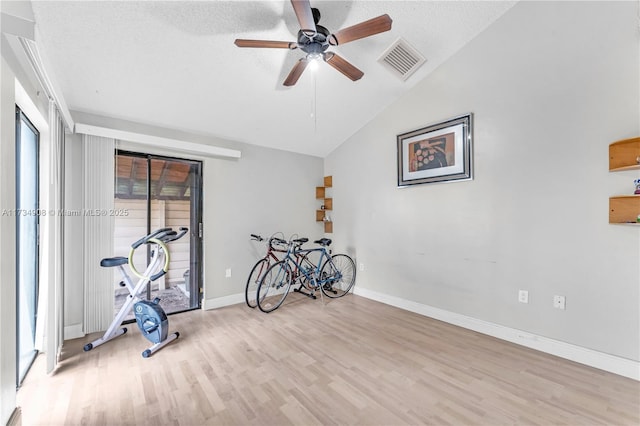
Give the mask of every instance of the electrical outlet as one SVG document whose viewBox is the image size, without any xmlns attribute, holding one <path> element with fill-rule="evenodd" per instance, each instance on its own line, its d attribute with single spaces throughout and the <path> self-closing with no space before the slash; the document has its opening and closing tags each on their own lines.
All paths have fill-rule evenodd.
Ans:
<svg viewBox="0 0 640 426">
<path fill-rule="evenodd" d="M 565 296 L 555 295 L 553 300 L 553 304 L 554 308 L 556 308 L 564 310 L 566 307 L 566 301 Z"/>
<path fill-rule="evenodd" d="M 232 276 L 232 272 L 231 268 L 227 268 L 225 272 L 225 276 L 226 278 L 230 278 Z"/>
<path fill-rule="evenodd" d="M 524 290 L 519 290 L 518 297 L 518 301 L 521 303 L 528 303 L 528 291 Z"/>
<path fill-rule="evenodd" d="M 365 266 L 364 263 L 360 262 L 362 263 L 359 263 L 359 269 L 360 271 L 364 271 L 365 270 Z"/>
</svg>

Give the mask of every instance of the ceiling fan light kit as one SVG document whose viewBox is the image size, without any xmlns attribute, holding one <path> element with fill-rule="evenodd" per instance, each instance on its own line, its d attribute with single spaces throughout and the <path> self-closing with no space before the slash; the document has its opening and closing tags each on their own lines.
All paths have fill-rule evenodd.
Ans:
<svg viewBox="0 0 640 426">
<path fill-rule="evenodd" d="M 386 14 L 337 31 L 333 34 L 326 28 L 318 24 L 321 16 L 319 10 L 310 6 L 309 0 L 291 0 L 300 28 L 296 42 L 261 40 L 236 39 L 235 44 L 239 47 L 262 48 L 283 48 L 293 50 L 298 48 L 307 54 L 296 63 L 284 82 L 284 86 L 294 86 L 310 62 L 321 59 L 353 81 L 359 80 L 365 74 L 346 60 L 333 52 L 326 52 L 330 46 L 336 46 L 391 30 L 392 19 Z"/>
</svg>

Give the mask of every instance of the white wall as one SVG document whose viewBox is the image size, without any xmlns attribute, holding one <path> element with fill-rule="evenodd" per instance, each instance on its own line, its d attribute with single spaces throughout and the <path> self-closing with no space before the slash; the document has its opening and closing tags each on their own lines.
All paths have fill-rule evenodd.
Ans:
<svg viewBox="0 0 640 426">
<path fill-rule="evenodd" d="M 0 293 L 0 349 L 0 395 L 0 423 L 6 424 L 15 407 L 16 363 L 16 270 L 15 245 L 15 217 L 8 215 L 0 215 L 0 282 L 2 286 Z M 0 113 L 0 209 L 15 209 L 15 115 L 9 111 L 15 111 L 14 88 L 14 74 L 3 58 L 1 64 L 0 85 L 1 83 Z"/>
<path fill-rule="evenodd" d="M 337 242 L 353 249 L 365 269 L 359 272 L 356 288 L 420 304 L 632 360 L 640 360 L 639 277 L 640 229 L 608 224 L 608 197 L 615 193 L 632 193 L 637 172 L 608 173 L 608 143 L 640 135 L 639 85 L 638 2 L 521 2 L 434 72 L 411 92 L 388 108 L 326 158 L 325 173 L 334 175 L 334 233 Z M 474 181 L 396 188 L 396 135 L 469 112 L 474 113 Z M 553 295 L 566 295 L 566 311 L 552 308 Z M 529 304 L 517 303 L 518 289 L 529 290 Z"/>
</svg>

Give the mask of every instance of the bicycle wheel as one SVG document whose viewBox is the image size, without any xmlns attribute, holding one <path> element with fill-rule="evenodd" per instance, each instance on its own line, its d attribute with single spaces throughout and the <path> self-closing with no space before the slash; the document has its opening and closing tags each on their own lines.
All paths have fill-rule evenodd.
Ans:
<svg viewBox="0 0 640 426">
<path fill-rule="evenodd" d="M 342 254 L 336 254 L 326 261 L 321 270 L 320 278 L 323 282 L 320 287 L 323 294 L 331 298 L 336 298 L 344 296 L 351 289 L 355 282 L 356 270 L 354 261 L 348 255 Z"/>
<path fill-rule="evenodd" d="M 257 290 L 257 305 L 261 311 L 268 313 L 276 309 L 282 304 L 288 293 L 292 282 L 292 274 L 290 266 L 283 260 L 272 265 L 267 270 L 260 280 Z"/>
<path fill-rule="evenodd" d="M 261 278 L 264 274 L 270 265 L 270 261 L 266 258 L 262 258 L 254 265 L 251 271 L 246 284 L 245 291 L 245 299 L 246 303 L 249 307 L 254 308 L 257 306 L 256 297 L 257 289 Z"/>
</svg>

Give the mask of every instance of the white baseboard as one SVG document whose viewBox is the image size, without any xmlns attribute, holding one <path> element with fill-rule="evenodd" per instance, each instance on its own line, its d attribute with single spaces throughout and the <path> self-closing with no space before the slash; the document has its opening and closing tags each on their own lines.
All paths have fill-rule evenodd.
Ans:
<svg viewBox="0 0 640 426">
<path fill-rule="evenodd" d="M 69 326 L 65 326 L 64 329 L 64 340 L 66 340 L 84 337 L 85 335 L 83 328 L 82 323 L 77 323 L 79 324 L 74 324 Z"/>
<path fill-rule="evenodd" d="M 354 294 L 409 311 L 481 333 L 573 361 L 616 374 L 640 381 L 640 362 L 635 361 L 615 356 L 590 349 L 511 328 L 433 307 L 355 286 Z"/>
<path fill-rule="evenodd" d="M 202 303 L 202 309 L 205 310 L 215 309 L 236 304 L 245 302 L 245 297 L 243 292 L 238 294 L 230 295 L 212 299 L 204 299 Z"/>
</svg>

